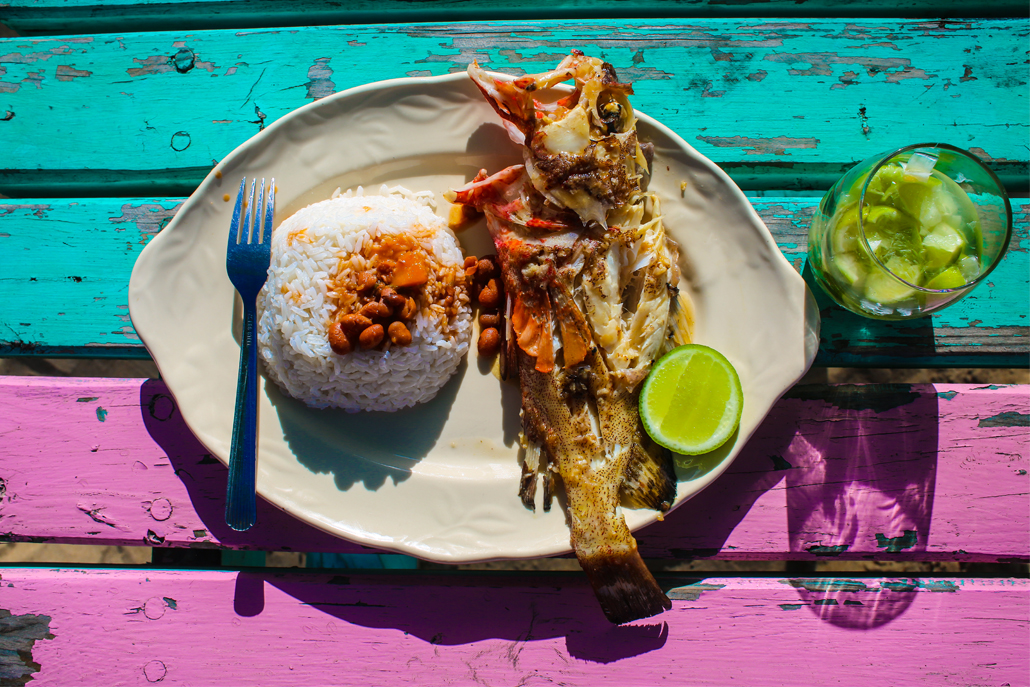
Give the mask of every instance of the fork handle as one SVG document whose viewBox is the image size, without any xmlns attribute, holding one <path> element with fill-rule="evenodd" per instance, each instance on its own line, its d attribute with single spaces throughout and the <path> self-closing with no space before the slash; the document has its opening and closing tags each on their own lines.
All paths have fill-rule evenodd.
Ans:
<svg viewBox="0 0 1030 687">
<path fill-rule="evenodd" d="M 241 340 L 240 364 L 231 443 L 225 518 L 228 525 L 234 530 L 245 531 L 256 522 L 256 459 L 257 385 L 256 307 L 254 303 L 244 303 L 243 330 Z"/>
</svg>

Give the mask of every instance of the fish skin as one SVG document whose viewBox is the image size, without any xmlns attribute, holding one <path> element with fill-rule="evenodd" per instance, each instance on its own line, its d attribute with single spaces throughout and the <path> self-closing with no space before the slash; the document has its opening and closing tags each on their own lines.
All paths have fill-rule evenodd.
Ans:
<svg viewBox="0 0 1030 687">
<path fill-rule="evenodd" d="M 649 174 L 649 161 L 637 140 L 628 84 L 619 84 L 612 66 L 574 51 L 553 72 L 511 80 L 495 79 L 474 63 L 468 73 L 501 118 L 512 140 L 523 145 L 524 162 L 489 176 L 484 169 L 465 187 L 444 194 L 446 199 L 482 209 L 497 252 L 507 300 L 506 378 L 518 377 L 522 393 L 522 425 L 527 446 L 518 493 L 526 507 L 535 509 L 536 473 L 544 474 L 544 508 L 549 507 L 553 473 L 565 489 L 571 545 L 610 622 L 622 623 L 655 615 L 672 607 L 641 558 L 620 506 L 668 510 L 676 497 L 676 480 L 669 452 L 651 441 L 644 431 L 638 413 L 639 387 L 676 320 L 671 317 L 669 292 L 678 284 L 677 248 L 665 238 L 658 198 L 644 193 L 639 182 Z M 605 113 L 603 131 L 590 130 L 591 144 L 577 149 L 582 119 L 560 119 L 588 102 L 594 119 Z M 535 100 L 536 91 L 575 78 L 577 91 L 551 105 Z M 547 136 L 560 130 L 574 133 L 551 146 Z M 564 120 L 572 129 L 550 126 Z"/>
<path fill-rule="evenodd" d="M 538 372 L 532 358 L 520 350 L 518 364 L 523 395 L 523 421 L 529 440 L 539 442 L 552 458 L 565 490 L 572 547 L 609 621 L 618 624 L 655 615 L 671 608 L 671 602 L 658 585 L 641 558 L 635 541 L 618 506 L 623 474 L 632 454 L 630 448 L 611 444 L 606 439 L 625 436 L 630 424 L 625 413 L 627 398 L 614 387 L 596 347 L 588 356 L 590 392 L 573 399 L 562 387 L 569 373 L 562 367 L 549 374 Z M 600 438 L 592 431 L 585 395 L 597 401 L 602 426 Z"/>
</svg>

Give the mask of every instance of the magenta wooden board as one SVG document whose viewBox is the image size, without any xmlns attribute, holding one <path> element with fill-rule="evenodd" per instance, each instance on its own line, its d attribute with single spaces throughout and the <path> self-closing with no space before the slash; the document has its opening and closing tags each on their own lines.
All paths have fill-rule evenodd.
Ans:
<svg viewBox="0 0 1030 687">
<path fill-rule="evenodd" d="M 1026 561 L 1030 551 L 1030 453 L 1027 428 L 1030 388 L 956 385 L 799 387 L 779 402 L 730 470 L 701 495 L 637 535 L 645 557 L 756 559 L 848 557 L 921 560 Z M 232 532 L 223 521 L 226 470 L 189 434 L 164 386 L 156 380 L 0 378 L 0 435 L 4 440 L 0 474 L 5 493 L 0 501 L 0 539 L 106 544 L 352 552 L 367 550 L 318 531 L 261 502 L 257 527 L 246 533 Z"/>
<path fill-rule="evenodd" d="M 12 615 L 3 622 L 19 628 L 17 658 L 34 685 L 291 685 L 559 685 L 592 687 L 598 685 L 834 685 L 864 687 L 871 685 L 1025 685 L 1030 671 L 1030 581 L 947 579 L 737 579 L 671 580 L 672 611 L 628 625 L 612 626 L 605 620 L 585 580 L 579 575 L 464 576 L 393 575 L 339 576 L 297 573 L 133 570 L 61 570 L 0 568 L 0 607 Z"/>
</svg>

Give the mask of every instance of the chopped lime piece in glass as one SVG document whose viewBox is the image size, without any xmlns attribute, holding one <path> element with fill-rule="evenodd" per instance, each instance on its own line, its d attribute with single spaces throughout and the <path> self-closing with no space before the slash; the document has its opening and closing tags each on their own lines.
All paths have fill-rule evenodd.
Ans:
<svg viewBox="0 0 1030 687">
<path fill-rule="evenodd" d="M 966 241 L 959 231 L 948 224 L 942 222 L 934 227 L 922 240 L 925 268 L 931 271 L 945 267 L 951 263 L 966 245 Z"/>
<path fill-rule="evenodd" d="M 926 284 L 926 288 L 935 290 L 952 289 L 962 287 L 967 283 L 960 270 L 955 266 L 950 266 L 932 279 Z"/>
<path fill-rule="evenodd" d="M 857 256 L 853 253 L 838 253 L 833 256 L 834 264 L 845 280 L 851 284 L 855 284 L 864 277 L 867 271 L 862 265 Z"/>
</svg>

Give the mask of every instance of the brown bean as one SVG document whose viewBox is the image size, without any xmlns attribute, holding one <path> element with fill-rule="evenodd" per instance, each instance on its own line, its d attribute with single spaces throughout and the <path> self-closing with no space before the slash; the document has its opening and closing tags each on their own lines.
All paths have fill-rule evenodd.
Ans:
<svg viewBox="0 0 1030 687">
<path fill-rule="evenodd" d="M 339 322 L 344 332 L 350 335 L 355 335 L 359 334 L 368 327 L 372 326 L 372 322 L 369 318 L 359 314 L 349 314 L 342 317 Z"/>
<path fill-rule="evenodd" d="M 496 279 L 490 279 L 479 293 L 478 298 L 480 305 L 486 308 L 494 308 L 500 303 L 500 294 L 498 285 Z"/>
<path fill-rule="evenodd" d="M 500 323 L 500 315 L 497 313 L 484 313 L 486 312 L 480 314 L 479 319 L 480 328 L 497 327 Z"/>
<path fill-rule="evenodd" d="M 379 324 L 374 324 L 360 332 L 359 341 L 363 349 L 369 349 L 379 345 L 382 341 L 385 334 L 383 326 Z"/>
<path fill-rule="evenodd" d="M 412 339 L 410 332 L 406 326 L 401 321 L 396 321 L 389 324 L 388 332 L 390 340 L 394 345 L 403 346 L 410 344 Z"/>
<path fill-rule="evenodd" d="M 477 345 L 479 354 L 483 356 L 491 356 L 495 354 L 499 351 L 501 342 L 499 333 L 497 329 L 491 327 L 482 330 L 479 337 Z"/>
<path fill-rule="evenodd" d="M 463 266 L 466 268 L 475 267 L 477 264 L 477 257 L 470 255 L 465 258 Z"/>
<path fill-rule="evenodd" d="M 497 266 L 493 261 L 486 258 L 482 258 L 477 262 L 476 269 L 476 278 L 480 280 L 485 281 L 493 277 L 497 276 L 498 272 Z"/>
<path fill-rule="evenodd" d="M 371 319 L 382 319 L 389 318 L 392 313 L 392 309 L 387 305 L 381 302 L 373 301 L 364 305 L 360 310 L 360 314 Z"/>
<path fill-rule="evenodd" d="M 466 279 L 470 280 L 474 279 L 476 275 L 477 269 L 475 265 L 465 268 L 464 272 Z"/>
<path fill-rule="evenodd" d="M 386 287 L 381 292 L 381 298 L 389 307 L 395 310 L 404 306 L 406 299 L 403 295 L 399 294 L 392 288 Z"/>
<path fill-rule="evenodd" d="M 356 288 L 359 293 L 365 293 L 371 290 L 375 287 L 377 280 L 375 272 L 370 271 L 366 271 L 359 274 L 357 278 Z"/>
<path fill-rule="evenodd" d="M 401 319 L 408 320 L 413 318 L 417 312 L 418 307 L 414 299 L 409 296 L 406 300 L 405 304 L 400 313 Z"/>
<path fill-rule="evenodd" d="M 352 351 L 352 346 L 340 323 L 332 323 L 328 330 L 328 339 L 331 349 L 336 353 L 340 355 L 346 355 Z"/>
</svg>

